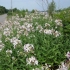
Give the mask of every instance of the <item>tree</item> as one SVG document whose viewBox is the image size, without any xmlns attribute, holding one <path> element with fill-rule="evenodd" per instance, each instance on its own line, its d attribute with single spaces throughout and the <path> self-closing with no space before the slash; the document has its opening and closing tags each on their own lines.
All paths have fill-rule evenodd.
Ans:
<svg viewBox="0 0 70 70">
<path fill-rule="evenodd" d="M 0 14 L 3 14 L 8 12 L 8 11 L 5 7 L 1 6 L 0 7 Z"/>
<path fill-rule="evenodd" d="M 53 17 L 53 13 L 55 12 L 55 6 L 56 8 L 54 0 L 52 0 L 52 1 L 48 6 L 48 14 Z"/>
<path fill-rule="evenodd" d="M 54 0 L 51 1 L 53 2 L 49 3 L 48 0 L 41 0 L 41 2 L 43 3 L 37 4 L 42 7 L 45 12 L 44 6 L 45 7 L 47 12 L 48 12 L 49 16 L 52 16 L 53 18 L 53 14 L 55 10 L 56 6 Z M 40 5 L 40 4 L 41 4 L 42 5 Z"/>
</svg>

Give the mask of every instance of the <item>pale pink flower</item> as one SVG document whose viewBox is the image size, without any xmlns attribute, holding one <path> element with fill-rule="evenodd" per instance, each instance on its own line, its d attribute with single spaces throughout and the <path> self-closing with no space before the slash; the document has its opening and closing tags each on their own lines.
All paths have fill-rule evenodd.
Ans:
<svg viewBox="0 0 70 70">
<path fill-rule="evenodd" d="M 69 50 L 65 56 L 70 60 L 70 53 Z"/>
<path fill-rule="evenodd" d="M 26 60 L 28 66 L 28 64 L 31 65 L 38 65 L 38 60 L 33 56 L 30 57 L 32 58 L 27 58 Z"/>
</svg>

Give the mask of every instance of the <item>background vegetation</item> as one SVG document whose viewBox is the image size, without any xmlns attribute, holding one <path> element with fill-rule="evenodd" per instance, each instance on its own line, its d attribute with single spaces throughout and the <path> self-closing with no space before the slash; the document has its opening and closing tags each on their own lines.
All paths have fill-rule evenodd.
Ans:
<svg viewBox="0 0 70 70">
<path fill-rule="evenodd" d="M 55 4 L 56 3 L 52 2 L 48 5 L 48 14 L 47 14 L 33 10 L 30 12 L 26 9 L 27 10 L 22 9 L 24 10 L 19 10 L 16 8 L 15 8 L 12 10 L 8 10 L 8 16 L 12 16 L 12 22 L 10 18 L 9 19 L 6 24 L 4 28 L 3 26 L 3 30 L 1 40 L 3 42 L 0 42 L 1 45 L 5 47 L 3 49 L 1 46 L 0 50 L 1 48 L 0 55 L 1 57 L 0 58 L 1 62 L 0 60 L 0 69 L 3 70 L 19 70 L 17 69 L 22 70 L 37 70 L 34 68 L 38 68 L 43 67 L 45 70 L 55 70 L 60 67 L 58 66 L 62 63 L 60 62 L 65 62 L 67 58 L 66 56 L 65 56 L 68 51 L 70 51 L 70 12 L 69 14 L 70 10 L 70 7 L 69 7 L 65 9 L 59 10 L 55 10 Z M 38 61 L 38 65 L 34 65 L 34 63 L 35 59 L 32 63 L 31 61 L 31 64 L 27 64 L 27 60 L 26 59 L 32 56 L 35 56 Z M 24 49 L 24 45 L 27 44 L 31 44 L 35 47 L 33 48 L 31 48 L 29 52 L 26 52 Z M 57 22 L 56 24 L 55 20 L 60 20 L 60 23 L 62 23 L 62 25 L 58 25 L 57 27 Z M 44 30 L 48 30 L 50 32 L 46 32 L 45 34 Z M 11 41 L 13 37 L 14 38 L 15 36 L 15 38 L 12 43 Z M 15 45 L 16 48 L 14 48 L 14 43 Z M 53 31 L 52 33 L 51 35 L 51 31 Z M 44 69 L 40 69 L 38 70 L 42 70 Z M 20 40 L 21 42 L 21 43 L 19 42 Z M 31 47 L 31 46 L 32 45 L 28 46 Z M 13 10 L 13 14 L 12 12 Z M 28 49 L 27 47 L 26 49 Z M 7 32 L 9 33 L 6 33 Z M 47 69 L 46 68 L 47 66 Z"/>
<path fill-rule="evenodd" d="M 8 13 L 8 9 L 4 8 L 6 7 L 0 6 L 0 15 L 3 14 Z"/>
</svg>

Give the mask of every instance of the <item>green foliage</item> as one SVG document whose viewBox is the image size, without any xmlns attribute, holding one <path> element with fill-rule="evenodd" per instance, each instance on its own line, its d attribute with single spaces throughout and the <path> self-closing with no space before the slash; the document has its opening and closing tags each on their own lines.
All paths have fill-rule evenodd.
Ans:
<svg viewBox="0 0 70 70">
<path fill-rule="evenodd" d="M 12 12 L 10 11 L 8 11 L 7 15 L 11 16 L 12 14 Z"/>
<path fill-rule="evenodd" d="M 15 15 L 13 16 L 17 15 L 14 13 L 19 13 L 19 11 L 21 11 L 16 8 L 12 9 L 9 9 L 7 14 L 8 16 Z"/>
<path fill-rule="evenodd" d="M 67 8 L 60 11 L 61 12 L 56 12 L 56 14 L 54 14 L 54 18 L 60 19 L 64 22 L 66 22 L 70 23 L 70 19 L 69 21 L 70 17 L 70 13 L 69 15 L 70 11 L 69 12 L 70 8 Z"/>
<path fill-rule="evenodd" d="M 20 19 L 21 18 L 25 16 L 25 14 L 26 10 L 20 10 L 22 11 L 18 11 L 19 18 L 20 16 L 19 20 L 20 24 L 16 25 L 15 23 L 13 26 L 14 27 L 9 29 L 12 29 L 12 34 L 6 38 L 6 36 L 2 35 L 2 38 L 1 39 L 5 46 L 5 47 L 0 53 L 0 57 L 1 55 L 0 60 L 1 60 L 0 65 L 0 69 L 3 70 L 32 70 L 34 68 L 44 66 L 46 62 L 49 66 L 50 64 L 52 69 L 55 70 L 56 65 L 58 67 L 62 61 L 64 61 L 66 57 L 65 56 L 66 52 L 69 51 L 70 51 L 70 35 L 69 37 L 70 32 L 68 31 L 70 28 L 69 21 L 65 21 L 64 14 L 63 16 L 64 12 L 62 15 L 57 14 L 53 15 L 55 16 L 52 20 L 49 18 L 45 19 L 44 16 L 45 15 L 39 15 L 38 13 L 37 18 L 35 18 L 34 17 L 30 23 L 28 21 L 26 24 L 28 23 L 33 25 L 32 26 L 34 29 L 34 31 L 28 31 L 28 35 L 26 35 L 28 36 L 24 35 L 24 33 L 26 30 L 24 26 L 22 25 L 24 25 L 26 21 L 21 21 Z M 52 29 L 52 28 L 56 30 L 54 31 L 60 31 L 61 35 L 60 33 L 60 36 L 56 37 L 52 34 L 53 35 L 46 34 L 42 31 L 43 32 L 38 32 L 40 31 L 36 29 L 38 25 L 40 25 L 44 28 L 42 29 Z M 36 66 L 32 65 L 27 65 L 26 60 L 26 58 L 32 57 L 30 56 L 35 56 L 38 61 L 38 66 L 34 65 Z M 11 39 L 13 37 L 17 37 L 20 41 L 21 39 L 21 43 L 23 44 L 19 45 L 21 44 L 16 45 L 16 47 L 14 50 L 13 44 L 9 41 L 11 40 L 7 40 L 7 38 Z M 29 44 L 27 43 L 35 45 L 34 46 L 34 51 L 28 53 L 24 51 L 23 47 L 25 44 Z M 58 19 L 61 18 L 63 23 L 63 27 L 58 26 L 56 29 L 56 25 L 54 21 L 57 19 Z M 7 49 L 12 50 L 12 54 L 11 55 L 7 55 L 6 52 Z M 29 20 L 30 19 L 30 15 L 37 17 L 36 16 L 36 15 L 32 13 L 31 13 L 28 15 L 26 16 L 29 16 Z M 50 25 L 49 27 L 45 27 L 45 23 L 51 24 Z M 16 10 L 17 9 L 14 9 L 14 13 Z M 19 28 L 22 26 L 23 26 L 23 28 Z M 62 13 L 62 12 L 63 11 L 59 12 Z M 20 29 L 21 31 L 21 32 L 19 31 Z M 38 24 L 35 23 L 37 22 Z M 13 59 L 11 58 L 14 57 Z M 22 14 L 22 17 L 21 16 Z M 59 16 L 56 16 L 57 15 Z M 12 23 L 13 25 L 13 22 Z"/>
<path fill-rule="evenodd" d="M 36 12 L 35 11 L 34 8 L 31 12 L 32 13 Z"/>
<path fill-rule="evenodd" d="M 48 14 L 53 17 L 53 13 L 55 12 L 55 6 L 56 8 L 54 0 L 52 0 L 52 1 L 48 6 Z"/>
<path fill-rule="evenodd" d="M 70 7 L 66 8 L 62 10 L 54 15 L 54 18 L 61 19 L 63 24 L 63 28 L 64 32 L 63 30 L 65 36 L 70 36 L 70 13 L 69 15 L 70 11 Z"/>
<path fill-rule="evenodd" d="M 17 13 L 20 18 L 22 17 L 26 17 L 25 16 L 26 13 L 24 12 L 28 12 L 27 8 L 26 10 L 22 9 L 24 10 L 19 10 L 16 8 L 12 9 L 11 11 L 11 8 L 8 12 L 8 16 L 14 16 L 12 15 L 16 16 Z M 13 12 L 12 13 L 12 11 L 13 11 Z"/>
<path fill-rule="evenodd" d="M 20 16 L 18 17 L 25 17 L 25 10 L 21 10 L 18 15 Z"/>
<path fill-rule="evenodd" d="M 16 8 L 14 8 L 13 11 L 14 12 L 18 13 L 20 11 Z"/>
<path fill-rule="evenodd" d="M 7 13 L 8 11 L 5 7 L 1 6 L 0 7 L 0 15 L 3 14 Z"/>
</svg>

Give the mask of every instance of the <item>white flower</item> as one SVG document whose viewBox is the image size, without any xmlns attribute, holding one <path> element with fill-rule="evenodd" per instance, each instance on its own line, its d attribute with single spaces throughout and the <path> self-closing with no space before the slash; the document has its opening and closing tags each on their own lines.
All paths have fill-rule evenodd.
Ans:
<svg viewBox="0 0 70 70">
<path fill-rule="evenodd" d="M 58 19 L 55 20 L 56 26 L 64 26 L 62 24 L 62 20 Z"/>
<path fill-rule="evenodd" d="M 24 31 L 29 32 L 34 30 L 34 29 L 33 25 L 32 27 L 33 23 L 29 23 L 25 22 L 24 25 L 23 25 L 19 28 L 23 31 L 21 32 L 26 32 Z"/>
<path fill-rule="evenodd" d="M 15 47 L 17 44 L 21 44 L 21 40 L 19 40 L 15 37 L 12 37 L 14 38 L 10 39 L 11 42 L 14 46 L 14 50 L 15 48 Z"/>
<path fill-rule="evenodd" d="M 51 24 L 45 23 L 45 27 L 49 27 L 50 25 Z"/>
<path fill-rule="evenodd" d="M 12 54 L 12 50 L 8 50 L 10 49 L 6 50 L 6 54 Z"/>
<path fill-rule="evenodd" d="M 56 18 L 55 23 L 62 22 L 62 20 L 58 19 L 57 20 Z"/>
<path fill-rule="evenodd" d="M 15 26 L 20 25 L 20 23 L 16 21 L 12 22 L 15 24 L 13 25 L 17 25 Z"/>
<path fill-rule="evenodd" d="M 40 25 L 39 24 L 36 28 L 36 30 L 38 30 L 42 29 L 42 26 Z"/>
<path fill-rule="evenodd" d="M 4 34 L 6 36 L 10 36 L 10 32 L 9 28 L 5 28 L 4 31 L 3 35 Z"/>
<path fill-rule="evenodd" d="M 24 31 L 24 35 L 27 36 L 28 36 L 28 31 Z"/>
<path fill-rule="evenodd" d="M 13 60 L 17 59 L 13 56 L 12 59 Z"/>
<path fill-rule="evenodd" d="M 36 68 L 31 70 L 40 70 L 39 68 Z M 42 69 L 41 70 L 42 70 Z"/>
<path fill-rule="evenodd" d="M 57 36 L 61 35 L 61 33 L 57 31 L 56 31 L 52 34 L 56 37 L 59 37 Z"/>
<path fill-rule="evenodd" d="M 65 56 L 70 60 L 70 53 L 69 50 Z"/>
<path fill-rule="evenodd" d="M 43 27 L 40 25 L 39 24 L 36 28 L 36 30 L 39 30 L 40 34 L 43 30 Z"/>
<path fill-rule="evenodd" d="M 35 25 L 38 25 L 38 22 L 36 22 Z"/>
<path fill-rule="evenodd" d="M 52 30 L 48 29 L 44 29 L 44 33 L 50 35 L 52 35 Z"/>
<path fill-rule="evenodd" d="M 0 41 L 0 52 L 4 47 L 4 43 L 3 45 L 2 41 Z"/>
<path fill-rule="evenodd" d="M 33 56 L 30 57 L 32 58 L 27 58 L 26 60 L 27 64 L 34 65 L 38 65 L 38 60 Z"/>
<path fill-rule="evenodd" d="M 25 44 L 24 47 L 24 51 L 27 52 L 33 51 L 34 47 L 32 44 Z"/>
<path fill-rule="evenodd" d="M 63 61 L 61 64 L 60 70 L 68 70 L 68 69 L 65 65 Z"/>
</svg>

